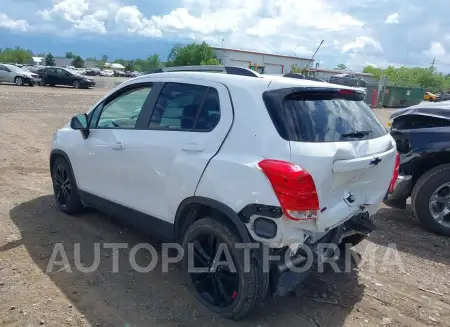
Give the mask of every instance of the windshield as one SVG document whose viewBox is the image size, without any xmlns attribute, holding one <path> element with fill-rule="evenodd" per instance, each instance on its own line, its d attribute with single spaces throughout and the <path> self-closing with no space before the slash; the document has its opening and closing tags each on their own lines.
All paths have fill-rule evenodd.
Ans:
<svg viewBox="0 0 450 327">
<path fill-rule="evenodd" d="M 297 141 L 310 142 L 332 142 L 356 139 L 368 139 L 380 137 L 387 133 L 385 129 L 364 101 L 351 101 L 344 99 L 329 99 L 325 100 L 315 99 L 293 100 L 286 100 L 284 105 L 286 116 L 292 119 L 288 119 L 291 129 L 295 132 Z"/>
<path fill-rule="evenodd" d="M 81 75 L 78 71 L 70 69 L 67 69 L 65 70 L 74 75 L 81 76 Z"/>
<path fill-rule="evenodd" d="M 273 90 L 264 92 L 263 97 L 265 104 L 274 125 L 281 137 L 289 141 L 304 142 L 335 142 L 365 140 L 376 138 L 386 135 L 387 131 L 369 107 L 363 100 L 363 94 L 352 90 L 327 88 L 303 88 L 298 90 L 286 89 Z"/>
</svg>

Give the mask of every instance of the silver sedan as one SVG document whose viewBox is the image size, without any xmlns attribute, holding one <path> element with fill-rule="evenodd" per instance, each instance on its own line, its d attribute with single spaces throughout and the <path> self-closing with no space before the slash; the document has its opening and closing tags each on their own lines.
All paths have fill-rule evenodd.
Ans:
<svg viewBox="0 0 450 327">
<path fill-rule="evenodd" d="M 0 64 L 0 82 L 7 82 L 14 83 L 19 86 L 22 86 L 26 84 L 33 86 L 39 82 L 39 75 L 26 70 L 17 66 L 9 64 Z"/>
</svg>

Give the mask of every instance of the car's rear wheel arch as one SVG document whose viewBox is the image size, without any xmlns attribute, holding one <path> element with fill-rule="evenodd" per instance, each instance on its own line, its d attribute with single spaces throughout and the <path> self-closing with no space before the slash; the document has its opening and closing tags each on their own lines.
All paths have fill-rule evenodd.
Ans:
<svg viewBox="0 0 450 327">
<path fill-rule="evenodd" d="M 204 197 L 193 196 L 185 199 L 180 204 L 177 210 L 174 224 L 175 240 L 181 241 L 186 230 L 197 220 L 206 216 L 207 216 L 219 221 L 227 226 L 235 232 L 239 237 L 241 242 L 248 243 L 252 242 L 251 238 L 245 225 L 234 210 L 219 201 Z"/>
<path fill-rule="evenodd" d="M 420 163 L 415 164 L 415 168 L 412 174 L 413 178 L 413 187 L 422 176 L 430 170 L 434 168 L 443 164 L 450 164 L 450 151 L 444 151 L 442 152 L 438 152 L 433 155 L 428 155 L 420 161 Z"/>
</svg>

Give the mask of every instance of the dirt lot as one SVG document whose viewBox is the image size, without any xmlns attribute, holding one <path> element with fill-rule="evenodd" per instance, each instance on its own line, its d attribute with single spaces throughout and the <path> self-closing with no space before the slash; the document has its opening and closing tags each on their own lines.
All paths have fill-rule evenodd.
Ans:
<svg viewBox="0 0 450 327">
<path fill-rule="evenodd" d="M 294 327 L 303 326 L 450 326 L 450 255 L 449 238 L 436 236 L 423 230 L 410 211 L 404 212 L 382 207 L 378 214 L 378 229 L 355 250 L 362 254 L 368 248 L 375 249 L 378 263 L 382 260 L 390 243 L 396 243 L 406 272 L 393 265 L 384 271 L 380 265 L 375 266 L 377 272 L 371 272 L 367 263 L 357 267 L 350 273 L 334 273 L 314 274 L 291 296 L 267 302 L 244 321 L 231 322 L 215 316 L 197 304 L 184 286 L 179 269 L 175 267 L 168 273 L 162 274 L 160 269 L 144 274 L 133 271 L 126 260 L 120 260 L 120 273 L 111 273 L 112 261 L 111 250 L 102 249 L 100 268 L 92 273 L 84 274 L 74 269 L 72 273 L 56 270 L 46 274 L 47 264 L 56 243 L 62 242 L 71 263 L 73 259 L 74 243 L 81 243 L 82 262 L 88 266 L 92 263 L 94 243 L 119 242 L 133 244 L 146 241 L 160 248 L 158 241 L 119 224 L 107 216 L 94 212 L 75 217 L 68 217 L 57 210 L 51 192 L 48 162 L 49 149 L 53 131 L 64 124 L 75 113 L 83 112 L 103 94 L 103 90 L 76 90 L 61 88 L 30 88 L 0 85 L 0 326 L 140 326 L 213 326 L 265 327 L 272 326 Z M 384 122 L 389 112 L 381 109 L 378 113 Z M 126 250 L 120 252 L 120 258 L 125 258 L 127 254 Z M 143 262 L 149 259 L 143 255 L 137 258 Z"/>
</svg>

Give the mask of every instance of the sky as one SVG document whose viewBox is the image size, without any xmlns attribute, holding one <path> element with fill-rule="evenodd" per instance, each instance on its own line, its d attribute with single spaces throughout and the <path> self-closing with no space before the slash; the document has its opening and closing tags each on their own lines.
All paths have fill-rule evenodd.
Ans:
<svg viewBox="0 0 450 327">
<path fill-rule="evenodd" d="M 205 41 L 211 45 L 232 48 L 306 57 L 310 58 L 322 40 L 323 44 L 315 58 L 322 68 L 333 68 L 342 62 L 356 72 L 369 64 L 379 67 L 408 65 L 425 67 L 430 66 L 433 60 L 439 70 L 450 73 L 450 0 L 360 0 L 120 0 L 0 0 L 0 47 L 20 46 L 36 52 L 51 52 L 55 55 L 64 55 L 68 50 L 85 57 L 89 56 L 130 59 L 143 58 L 156 53 L 165 61 L 171 48 L 178 43 L 184 44 Z"/>
</svg>

